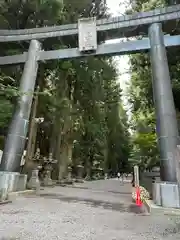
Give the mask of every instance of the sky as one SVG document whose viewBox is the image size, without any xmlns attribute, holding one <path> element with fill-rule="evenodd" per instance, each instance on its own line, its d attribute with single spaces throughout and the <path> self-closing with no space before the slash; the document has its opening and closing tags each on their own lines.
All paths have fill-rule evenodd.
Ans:
<svg viewBox="0 0 180 240">
<path fill-rule="evenodd" d="M 123 55 L 125 56 L 115 57 L 115 61 L 116 59 L 119 75 L 118 80 L 123 91 L 123 95 L 122 99 L 126 109 L 128 110 L 128 103 L 126 97 L 126 89 L 127 89 L 126 85 L 130 78 L 130 75 L 127 73 L 129 69 L 128 60 L 128 55 Z M 106 0 L 109 10 L 112 14 L 114 16 L 119 16 L 123 14 L 124 14 L 126 8 L 126 4 L 123 3 L 127 1 L 121 0 Z M 107 43 L 121 41 L 116 39 L 117 40 L 113 40 L 107 41 Z"/>
</svg>

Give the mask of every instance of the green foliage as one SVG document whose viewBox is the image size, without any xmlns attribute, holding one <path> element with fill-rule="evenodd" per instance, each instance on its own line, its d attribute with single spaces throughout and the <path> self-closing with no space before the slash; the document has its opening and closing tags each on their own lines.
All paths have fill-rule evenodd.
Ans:
<svg viewBox="0 0 180 240">
<path fill-rule="evenodd" d="M 12 103 L 11 105 L 10 101 L 6 100 L 5 99 L 0 97 L 0 128 L 3 128 L 7 126 L 11 117 L 12 113 L 11 115 L 12 111 Z"/>
<path fill-rule="evenodd" d="M 18 94 L 19 94 L 17 88 L 13 86 L 14 81 L 15 80 L 11 78 L 3 75 L 1 76 L 0 77 L 0 128 L 4 129 L 5 128 L 6 128 L 9 123 L 11 117 L 13 108 L 12 102 L 15 96 L 16 98 Z"/>
<path fill-rule="evenodd" d="M 131 81 L 128 88 L 129 102 L 131 104 L 132 110 L 131 126 L 132 132 L 132 149 L 131 156 L 134 160 L 136 164 L 138 163 L 142 168 L 146 168 L 150 169 L 155 166 L 159 165 L 159 155 L 157 143 L 157 139 L 155 131 L 156 127 L 155 111 L 154 107 L 152 86 L 151 75 L 150 61 L 149 54 L 143 54 L 137 54 L 130 56 L 130 65 Z M 167 52 L 172 81 L 173 91 L 176 108 L 179 110 L 180 104 L 179 93 L 180 88 L 179 81 L 179 54 L 172 49 Z M 136 0 L 133 9 L 129 10 L 132 12 L 141 11 L 146 11 L 166 5 L 166 1 L 161 0 L 157 1 Z M 176 34 L 176 30 L 174 30 L 172 34 Z"/>
</svg>

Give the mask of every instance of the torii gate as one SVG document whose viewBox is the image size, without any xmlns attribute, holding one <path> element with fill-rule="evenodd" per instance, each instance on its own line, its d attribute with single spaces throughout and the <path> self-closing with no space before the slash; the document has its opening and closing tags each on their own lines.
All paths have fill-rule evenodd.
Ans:
<svg viewBox="0 0 180 240">
<path fill-rule="evenodd" d="M 175 47 L 180 45 L 180 35 L 176 36 L 164 35 L 162 29 L 162 24 L 164 32 L 170 34 L 177 19 L 180 19 L 180 5 L 170 6 L 171 7 L 157 9 L 147 12 L 138 13 L 131 15 L 127 15 L 120 17 L 98 20 L 94 18 L 80 19 L 77 24 L 72 24 L 59 26 L 20 30 L 0 30 L 0 42 L 26 41 L 31 40 L 29 51 L 20 55 L 6 56 L 0 57 L 0 65 L 11 64 L 25 63 L 23 74 L 21 79 L 20 92 L 33 92 L 34 90 L 38 66 L 38 62 L 43 60 L 58 59 L 68 59 L 84 57 L 91 55 L 119 55 L 131 53 L 136 53 L 142 51 L 150 51 L 153 81 L 153 89 L 158 127 L 157 135 L 159 143 L 161 162 L 161 177 L 163 181 L 176 182 L 176 170 L 174 158 L 174 154 L 178 141 L 178 130 L 176 116 L 166 52 L 166 47 Z M 6 141 L 1 163 L 1 171 L 14 172 L 18 172 L 27 134 L 33 94 L 26 94 L 21 96 L 10 126 Z M 78 35 L 79 39 L 79 48 L 48 51 L 41 50 L 41 45 L 38 40 L 46 38 L 67 36 L 68 35 Z M 149 37 L 142 40 L 135 40 L 124 42 L 109 44 L 103 44 L 97 45 L 97 32 L 107 32 L 109 38 L 126 37 L 131 37 L 144 34 L 148 34 Z"/>
</svg>

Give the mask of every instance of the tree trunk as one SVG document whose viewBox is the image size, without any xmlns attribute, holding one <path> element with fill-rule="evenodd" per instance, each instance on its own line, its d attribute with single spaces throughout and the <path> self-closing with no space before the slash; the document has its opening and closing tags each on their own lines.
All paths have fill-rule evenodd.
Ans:
<svg viewBox="0 0 180 240">
<path fill-rule="evenodd" d="M 28 177 L 30 173 L 31 175 L 31 170 L 32 170 L 34 166 L 32 158 L 33 158 L 35 150 L 35 146 L 37 133 L 37 125 L 38 125 L 35 118 L 36 118 L 37 109 L 38 103 L 38 94 L 36 94 L 34 98 L 33 106 L 32 108 L 30 124 L 29 131 L 28 141 L 27 150 L 25 158 L 25 165 L 23 167 L 23 173 L 28 174 Z M 37 92 L 39 92 L 39 88 L 38 87 Z"/>
<path fill-rule="evenodd" d="M 68 115 L 64 121 L 64 124 L 61 135 L 61 141 L 59 146 L 59 150 L 60 154 L 57 159 L 58 161 L 59 174 L 58 175 L 58 180 L 60 180 L 66 177 L 67 177 L 68 170 L 68 166 L 72 163 L 72 151 L 73 147 L 72 142 L 72 135 L 71 137 L 72 131 L 72 120 L 70 114 L 70 110 L 69 113 L 69 117 Z M 69 111 L 71 108 L 70 107 L 69 105 Z"/>
<path fill-rule="evenodd" d="M 61 180 L 65 178 L 66 177 L 67 169 L 68 153 L 68 147 L 66 143 L 65 142 L 62 146 L 61 144 L 61 151 L 59 159 L 59 167 L 58 180 Z"/>
<path fill-rule="evenodd" d="M 57 160 L 57 154 L 60 154 L 55 152 L 58 152 L 56 151 L 58 146 L 60 146 L 61 140 L 61 127 L 59 127 L 59 123 L 55 118 L 54 122 L 52 132 L 50 144 L 50 147 L 49 152 L 52 153 L 52 158 Z"/>
<path fill-rule="evenodd" d="M 68 173 L 68 166 L 71 166 L 72 161 L 72 157 L 73 145 L 70 143 L 64 143 L 61 147 L 61 152 L 59 162 L 59 171 L 58 180 L 60 180 L 66 178 Z"/>
</svg>

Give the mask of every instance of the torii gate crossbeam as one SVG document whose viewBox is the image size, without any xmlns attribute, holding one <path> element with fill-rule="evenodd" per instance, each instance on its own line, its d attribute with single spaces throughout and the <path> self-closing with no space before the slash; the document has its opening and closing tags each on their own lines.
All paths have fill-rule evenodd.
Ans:
<svg viewBox="0 0 180 240">
<path fill-rule="evenodd" d="M 57 50 L 45 51 L 40 50 L 37 54 L 39 55 L 37 56 L 39 61 L 44 61 L 56 59 L 66 59 L 81 58 L 89 56 L 93 56 L 112 55 L 114 56 L 117 55 L 133 54 L 141 52 L 146 52 L 150 50 L 150 43 L 148 37 L 147 39 L 137 40 L 127 41 L 108 44 L 101 44 L 98 46 L 96 51 L 91 53 L 81 53 L 78 48 L 73 48 Z M 8 56 L 0 57 L 0 65 L 16 64 L 21 63 L 25 63 L 27 58 L 28 53 L 24 52 L 23 54 Z M 165 47 L 169 48 L 170 47 L 176 47 L 180 45 L 180 35 L 174 36 L 165 35 L 164 37 L 164 41 Z"/>
</svg>

